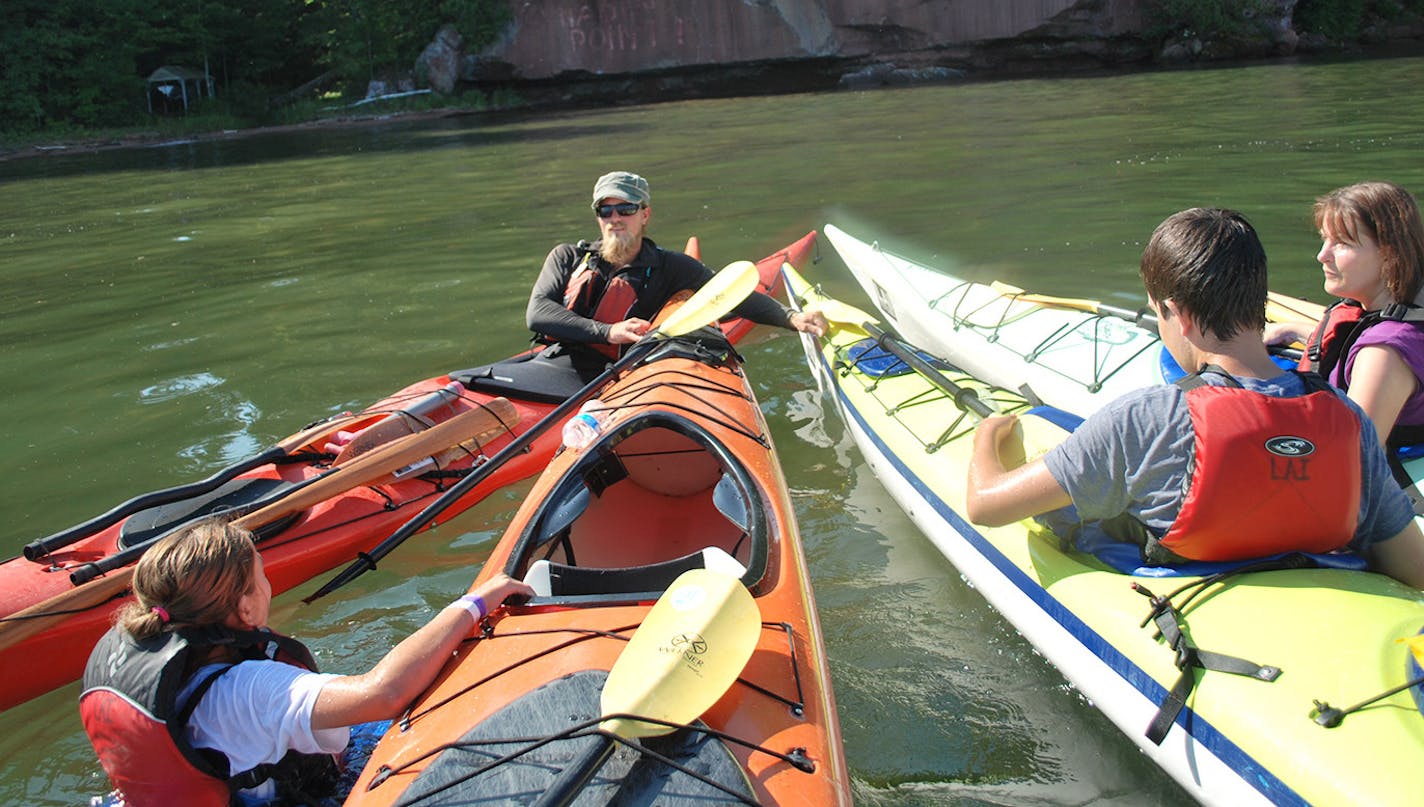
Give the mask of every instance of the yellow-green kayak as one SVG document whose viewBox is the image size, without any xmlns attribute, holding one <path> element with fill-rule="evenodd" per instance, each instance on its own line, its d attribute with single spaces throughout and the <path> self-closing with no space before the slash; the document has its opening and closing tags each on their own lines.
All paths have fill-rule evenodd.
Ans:
<svg viewBox="0 0 1424 807">
<path fill-rule="evenodd" d="M 961 516 L 973 430 L 984 408 L 1021 414 L 1026 454 L 1041 453 L 1067 433 L 1052 422 L 1058 413 L 1032 408 L 1019 393 L 990 386 L 886 335 L 877 341 L 866 314 L 822 295 L 790 267 L 783 268 L 794 305 L 816 304 L 837 320 L 825 338 L 802 335 L 808 362 L 824 394 L 832 397 L 864 456 L 888 490 L 930 539 L 999 612 L 1151 758 L 1198 800 L 1213 804 L 1413 805 L 1421 802 L 1415 774 L 1424 758 L 1424 717 L 1416 699 L 1424 696 L 1419 669 L 1408 643 L 1424 626 L 1424 595 L 1380 574 L 1337 568 L 1288 568 L 1204 576 L 1148 576 L 1149 570 L 1120 571 L 1093 555 L 1060 548 L 1058 538 L 1031 520 L 996 529 L 971 525 Z M 1180 710 L 1162 709 L 1174 689 L 1182 696 Z M 1183 637 L 1174 649 L 1158 630 Z M 1234 673 L 1195 665 L 1200 658 L 1210 667 L 1238 668 Z M 1161 737 L 1147 737 L 1154 723 Z M 1352 712 L 1348 707 L 1379 698 Z"/>
</svg>

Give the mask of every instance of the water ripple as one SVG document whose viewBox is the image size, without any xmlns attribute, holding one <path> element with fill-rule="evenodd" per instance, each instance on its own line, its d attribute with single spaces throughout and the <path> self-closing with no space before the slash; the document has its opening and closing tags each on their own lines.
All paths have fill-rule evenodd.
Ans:
<svg viewBox="0 0 1424 807">
<path fill-rule="evenodd" d="M 225 379 L 207 372 L 178 377 L 142 389 L 139 394 L 141 402 L 147 404 L 161 403 L 218 386 L 225 383 Z"/>
</svg>

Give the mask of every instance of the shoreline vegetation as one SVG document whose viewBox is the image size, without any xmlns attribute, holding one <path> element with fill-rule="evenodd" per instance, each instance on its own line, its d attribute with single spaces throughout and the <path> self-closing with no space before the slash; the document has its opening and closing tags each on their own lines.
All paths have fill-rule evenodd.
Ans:
<svg viewBox="0 0 1424 807">
<path fill-rule="evenodd" d="M 1074 69 L 1053 61 L 1000 63 L 991 69 L 964 71 L 909 67 L 900 69 L 888 60 L 858 60 L 829 67 L 824 63 L 788 70 L 783 64 L 775 81 L 761 83 L 757 90 L 747 91 L 747 79 L 758 71 L 745 65 L 726 65 L 628 75 L 470 89 L 448 95 L 422 91 L 355 100 L 338 94 L 302 102 L 281 110 L 269 121 L 257 124 L 220 113 L 200 113 L 176 117 L 154 117 L 144 125 L 124 127 L 65 127 L 57 130 L 0 135 L 0 162 L 240 138 L 290 131 L 371 126 L 479 114 L 531 113 L 552 110 L 586 109 L 609 104 L 653 103 L 713 97 L 835 91 L 852 91 L 913 84 L 975 83 L 1073 76 L 1126 75 L 1156 71 L 1221 69 L 1245 66 L 1416 57 L 1424 54 L 1424 40 L 1411 38 L 1377 43 L 1373 46 L 1250 59 L 1224 58 L 1173 64 L 1137 63 L 1074 65 Z"/>
<path fill-rule="evenodd" d="M 251 125 L 200 114 L 184 118 L 159 118 L 148 126 L 115 128 L 75 129 L 50 134 L 40 133 L 0 139 L 0 162 L 184 143 L 231 139 L 288 131 L 382 125 L 402 121 L 414 121 L 469 114 L 484 111 L 479 104 L 466 103 L 461 98 L 441 97 L 433 106 L 429 97 L 423 100 L 405 99 L 352 108 L 348 105 L 329 109 L 313 110 L 284 116 L 289 122 Z"/>
<path fill-rule="evenodd" d="M 548 22 L 545 9 L 498 0 L 416 0 L 399 6 L 368 0 L 254 0 L 241 13 L 222 4 L 201 4 L 182 16 L 137 0 L 118 0 L 97 14 L 86 0 L 29 0 L 33 13 L 0 33 L 0 161 L 247 136 L 283 130 L 372 125 L 421 117 L 539 113 L 613 105 L 945 83 L 1098 76 L 1335 59 L 1367 59 L 1424 53 L 1424 0 L 1078 0 L 1067 10 L 1014 35 L 964 41 L 912 14 L 871 26 L 825 10 L 815 26 L 795 15 L 774 17 L 786 37 L 803 39 L 834 25 L 846 34 L 812 50 L 787 47 L 740 49 L 735 26 L 716 15 L 703 22 L 722 25 L 702 63 L 693 65 L 675 49 L 616 60 L 601 54 L 525 70 L 541 58 L 506 42 L 526 22 Z M 683 19 L 660 7 L 648 30 Z M 733 21 L 761 18 L 743 10 Z M 888 12 L 895 4 L 866 4 Z M 993 3 L 975 0 L 970 11 Z M 541 41 L 554 35 L 538 28 Z"/>
</svg>

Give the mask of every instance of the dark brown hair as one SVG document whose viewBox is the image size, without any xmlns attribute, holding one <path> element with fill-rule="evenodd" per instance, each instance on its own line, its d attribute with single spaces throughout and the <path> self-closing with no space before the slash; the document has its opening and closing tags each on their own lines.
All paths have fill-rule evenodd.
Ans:
<svg viewBox="0 0 1424 807">
<path fill-rule="evenodd" d="M 1193 208 L 1171 215 L 1157 227 L 1142 255 L 1140 272 L 1148 295 L 1158 304 L 1171 300 L 1192 314 L 1201 329 L 1225 341 L 1244 331 L 1261 332 L 1264 328 L 1267 291 L 1267 264 L 1265 252 L 1252 225 L 1238 211 L 1216 208 Z"/>
</svg>

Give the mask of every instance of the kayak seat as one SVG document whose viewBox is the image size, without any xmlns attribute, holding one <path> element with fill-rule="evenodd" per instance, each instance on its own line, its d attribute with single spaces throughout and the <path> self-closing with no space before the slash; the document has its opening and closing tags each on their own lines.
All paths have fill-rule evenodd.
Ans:
<svg viewBox="0 0 1424 807">
<path fill-rule="evenodd" d="M 866 338 L 846 348 L 845 354 L 855 368 L 865 376 L 875 378 L 891 378 L 913 373 L 914 369 L 902 359 L 884 348 L 875 338 Z M 953 369 L 942 360 L 916 348 L 915 354 L 920 358 L 936 368 L 947 370 Z"/>
<path fill-rule="evenodd" d="M 220 513 L 231 513 L 235 515 L 254 510 L 279 496 L 292 487 L 292 483 L 282 479 L 257 477 L 235 479 L 206 494 L 140 511 L 129 517 L 121 527 L 117 546 L 122 550 L 151 541 L 186 523 Z M 304 513 L 300 511 L 277 519 L 271 523 L 259 526 L 253 533 L 260 539 L 274 535 L 289 526 Z"/>
<path fill-rule="evenodd" d="M 620 568 L 598 568 L 573 566 L 542 560 L 534 561 L 523 581 L 532 587 L 538 597 L 589 596 L 610 594 L 659 593 L 665 590 L 683 573 L 692 569 L 712 569 L 740 578 L 746 573 L 746 568 L 719 547 L 707 547 L 695 553 L 660 563 L 641 566 Z"/>
<path fill-rule="evenodd" d="M 463 384 L 467 389 L 492 395 L 537 402 L 559 404 L 583 389 L 585 381 L 568 361 L 544 359 L 541 353 L 530 352 L 495 363 L 449 373 L 450 378 Z"/>
<path fill-rule="evenodd" d="M 1306 556 L 1316 567 L 1359 571 L 1367 570 L 1367 563 L 1363 557 L 1352 552 L 1318 553 L 1292 552 L 1275 554 L 1267 557 L 1232 561 L 1192 561 L 1169 566 L 1163 565 L 1148 565 L 1143 561 L 1141 549 L 1137 544 L 1103 538 L 1097 541 L 1080 539 L 1074 547 L 1078 550 L 1092 555 L 1118 572 L 1140 577 L 1164 578 L 1177 577 L 1204 577 L 1259 563 L 1265 560 L 1274 560 L 1296 555 Z"/>
</svg>

